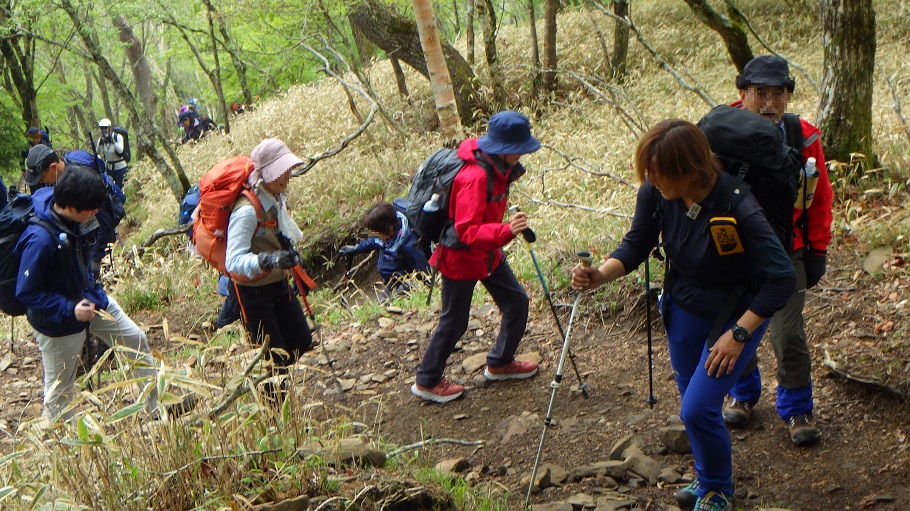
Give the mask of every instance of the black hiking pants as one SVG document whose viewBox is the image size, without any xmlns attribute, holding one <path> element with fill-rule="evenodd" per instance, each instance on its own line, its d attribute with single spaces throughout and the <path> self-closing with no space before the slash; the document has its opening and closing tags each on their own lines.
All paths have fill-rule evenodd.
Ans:
<svg viewBox="0 0 910 511">
<path fill-rule="evenodd" d="M 442 276 L 441 292 L 442 308 L 439 320 L 417 372 L 416 383 L 425 388 L 432 388 L 440 383 L 448 359 L 458 341 L 467 330 L 473 293 L 477 280 L 455 280 Z M 487 290 L 502 313 L 502 320 L 499 334 L 487 357 L 487 364 L 497 368 L 512 362 L 526 327 L 529 313 L 529 299 L 524 289 L 517 280 L 504 258 L 500 265 L 486 278 L 480 281 Z"/>
</svg>

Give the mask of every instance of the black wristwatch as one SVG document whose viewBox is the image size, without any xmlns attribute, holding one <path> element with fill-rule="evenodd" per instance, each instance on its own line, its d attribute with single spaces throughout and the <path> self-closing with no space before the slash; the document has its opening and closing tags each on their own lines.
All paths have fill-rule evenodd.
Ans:
<svg viewBox="0 0 910 511">
<path fill-rule="evenodd" d="M 751 340 L 751 333 L 746 329 L 736 324 L 732 329 L 733 339 L 738 342 L 743 343 L 747 342 Z"/>
</svg>

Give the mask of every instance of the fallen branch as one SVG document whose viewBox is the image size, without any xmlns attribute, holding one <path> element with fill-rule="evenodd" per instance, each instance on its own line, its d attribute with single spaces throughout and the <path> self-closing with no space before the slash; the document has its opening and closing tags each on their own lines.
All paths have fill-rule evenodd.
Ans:
<svg viewBox="0 0 910 511">
<path fill-rule="evenodd" d="M 302 46 L 319 58 L 324 61 L 325 67 L 320 70 L 331 76 L 344 86 L 359 93 L 362 96 L 371 104 L 371 108 L 363 122 L 358 129 L 343 139 L 335 149 L 327 151 L 315 156 L 307 157 L 304 165 L 295 168 L 292 172 L 292 177 L 297 177 L 304 174 L 314 167 L 319 161 L 336 155 L 342 151 L 355 139 L 365 132 L 366 128 L 370 125 L 378 109 L 378 104 L 365 92 L 359 87 L 353 84 L 349 83 L 332 71 L 327 59 L 308 45 L 302 43 Z"/>
<path fill-rule="evenodd" d="M 824 350 L 824 364 L 835 373 L 849 380 L 868 385 L 871 385 L 887 392 L 905 401 L 908 397 L 907 393 L 899 388 L 888 385 L 872 377 L 856 374 L 840 366 L 837 361 L 832 359 L 828 350 Z"/>
<path fill-rule="evenodd" d="M 640 121 L 634 118 L 612 98 L 608 97 L 596 87 L 578 74 L 570 71 L 561 71 L 565 74 L 567 74 L 579 82 L 595 95 L 607 102 L 618 113 L 620 118 L 629 130 L 635 139 L 639 138 L 646 130 Z"/>
<path fill-rule="evenodd" d="M 567 167 L 573 167 L 586 173 L 591 175 L 608 177 L 633 189 L 638 188 L 635 184 L 621 177 L 611 173 L 593 170 L 593 166 L 580 158 L 576 157 L 572 157 L 554 147 L 545 144 L 541 147 L 551 150 L 567 161 Z"/>
<path fill-rule="evenodd" d="M 647 42 L 639 30 L 631 20 L 630 18 L 617 16 L 599 2 L 594 0 L 591 4 L 604 14 L 622 24 L 635 33 L 636 37 L 641 45 L 645 48 L 664 70 L 671 74 L 683 88 L 696 94 L 709 106 L 712 108 L 718 104 L 708 95 L 706 91 L 696 84 L 691 86 L 680 73 L 662 58 L 658 54 Z"/>
<path fill-rule="evenodd" d="M 536 204 L 578 209 L 595 213 L 608 215 L 620 218 L 632 218 L 632 215 L 624 214 L 613 211 L 613 208 L 606 208 L 600 209 L 587 206 L 561 202 L 557 201 L 536 199 L 524 192 L 518 190 L 518 193 L 526 197 L 531 202 Z"/>
<path fill-rule="evenodd" d="M 386 459 L 388 460 L 410 451 L 431 445 L 442 444 L 444 443 L 467 446 L 472 446 L 485 445 L 485 440 L 471 441 L 443 438 L 437 439 L 433 438 L 403 446 L 396 450 L 386 454 Z"/>
<path fill-rule="evenodd" d="M 130 253 L 140 257 L 144 254 L 145 250 L 163 237 L 181 234 L 188 234 L 192 228 L 192 224 L 188 224 L 180 225 L 156 230 L 149 238 L 136 247 L 134 251 Z"/>
<path fill-rule="evenodd" d="M 212 409 L 208 415 L 210 419 L 215 419 L 222 413 L 238 398 L 250 391 L 250 387 L 255 387 L 270 376 L 267 371 L 254 379 L 251 384 L 245 384 L 252 371 L 260 361 L 264 359 L 269 349 L 269 343 L 265 342 L 252 360 L 245 369 L 242 375 L 241 382 L 234 389 L 230 395 Z"/>
</svg>

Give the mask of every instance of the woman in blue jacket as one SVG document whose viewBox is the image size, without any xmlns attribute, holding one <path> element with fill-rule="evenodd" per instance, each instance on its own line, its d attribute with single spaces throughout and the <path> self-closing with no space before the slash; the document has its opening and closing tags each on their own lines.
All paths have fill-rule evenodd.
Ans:
<svg viewBox="0 0 910 511">
<path fill-rule="evenodd" d="M 599 268 L 578 266 L 573 271 L 572 287 L 579 290 L 590 289 L 630 273 L 642 263 L 661 237 L 670 266 L 661 305 L 673 371 L 681 397 L 681 413 L 695 458 L 696 481 L 684 490 L 694 494 L 696 511 L 729 511 L 733 490 L 731 442 L 721 414 L 724 398 L 755 352 L 771 316 L 785 305 L 795 286 L 795 271 L 755 198 L 748 192 L 733 211 L 720 211 L 732 192 L 731 175 L 724 173 L 701 131 L 690 122 L 670 119 L 658 123 L 643 136 L 636 150 L 636 169 L 641 183 L 631 228 L 620 245 Z M 713 329 L 720 337 L 710 339 Z"/>
</svg>

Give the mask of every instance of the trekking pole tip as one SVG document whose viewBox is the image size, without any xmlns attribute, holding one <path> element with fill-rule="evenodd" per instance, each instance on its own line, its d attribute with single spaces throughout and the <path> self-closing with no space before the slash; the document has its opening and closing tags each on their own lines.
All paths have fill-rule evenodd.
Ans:
<svg viewBox="0 0 910 511">
<path fill-rule="evenodd" d="M 657 402 L 657 399 L 653 396 L 649 396 L 646 400 L 646 402 L 649 406 L 652 410 L 654 406 Z"/>
</svg>

